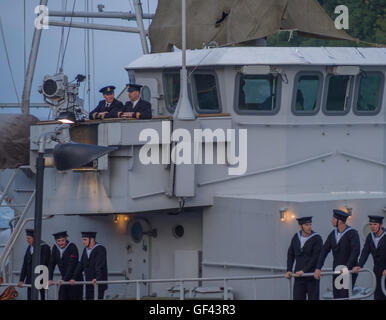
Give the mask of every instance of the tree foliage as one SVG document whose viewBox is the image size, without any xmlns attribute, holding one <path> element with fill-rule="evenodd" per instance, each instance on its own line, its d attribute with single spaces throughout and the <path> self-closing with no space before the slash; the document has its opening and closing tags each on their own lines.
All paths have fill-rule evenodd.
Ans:
<svg viewBox="0 0 386 320">
<path fill-rule="evenodd" d="M 349 10 L 349 29 L 345 31 L 353 37 L 369 43 L 376 43 L 386 45 L 386 0 L 317 0 L 334 21 L 338 16 L 335 12 L 335 8 L 340 5 L 346 5 Z M 281 32 L 270 37 L 267 43 L 271 46 L 368 46 L 367 44 L 348 41 L 330 40 L 325 40 L 310 38 L 299 37 L 296 32 L 292 35 L 288 32 Z"/>
</svg>

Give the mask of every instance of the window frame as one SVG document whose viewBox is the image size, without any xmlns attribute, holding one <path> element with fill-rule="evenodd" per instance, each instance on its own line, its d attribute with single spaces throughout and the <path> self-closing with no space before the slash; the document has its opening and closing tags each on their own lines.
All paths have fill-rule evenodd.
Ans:
<svg viewBox="0 0 386 320">
<path fill-rule="evenodd" d="M 251 115 L 266 116 L 270 116 L 275 115 L 279 113 L 281 108 L 282 86 L 282 77 L 278 74 L 276 75 L 271 73 L 266 75 L 262 74 L 245 74 L 238 72 L 235 79 L 235 83 L 234 106 L 234 110 L 237 114 L 242 115 Z M 266 76 L 267 77 L 271 75 L 276 78 L 276 86 L 275 90 L 276 94 L 275 103 L 274 109 L 272 111 L 258 110 L 239 110 L 239 106 L 240 81 L 242 76 L 257 76 L 262 77 Z"/>
<path fill-rule="evenodd" d="M 296 116 L 313 116 L 319 113 L 321 106 L 321 100 L 323 92 L 324 80 L 324 76 L 322 72 L 318 71 L 300 71 L 295 75 L 294 79 L 294 83 L 292 95 L 291 112 Z M 303 76 L 318 76 L 319 80 L 318 96 L 317 97 L 316 102 L 317 102 L 315 110 L 311 111 L 300 111 L 296 110 L 296 106 L 297 94 L 299 79 Z"/>
<path fill-rule="evenodd" d="M 217 73 L 213 70 L 195 70 L 192 74 L 190 84 L 191 82 L 190 89 L 192 97 L 191 101 L 195 110 L 198 114 L 212 114 L 221 113 L 222 111 L 222 106 L 221 97 L 218 78 Z M 215 80 L 217 91 L 218 107 L 220 107 L 216 110 L 210 110 L 200 109 L 197 96 L 197 90 L 195 81 L 194 77 L 196 74 L 213 75 Z"/>
<path fill-rule="evenodd" d="M 327 74 L 327 75 L 325 79 L 325 89 L 323 93 L 323 97 L 322 101 L 323 105 L 322 109 L 324 114 L 327 116 L 342 116 L 346 115 L 350 112 L 352 105 L 354 93 L 354 84 L 356 81 L 356 76 L 350 75 L 343 75 Z M 334 76 L 346 76 L 351 77 L 349 87 L 350 85 L 350 93 L 347 104 L 347 109 L 344 111 L 328 111 L 327 108 L 327 104 L 329 89 L 329 80 Z"/>
<path fill-rule="evenodd" d="M 362 71 L 368 75 L 371 74 L 377 74 L 381 76 L 381 85 L 379 99 L 377 108 L 373 111 L 360 111 L 357 109 L 359 96 L 360 88 L 361 74 L 360 74 L 356 77 L 355 84 L 355 90 L 353 102 L 353 113 L 358 116 L 373 116 L 377 115 L 381 112 L 382 108 L 382 102 L 384 97 L 385 87 L 385 76 L 383 72 L 379 71 L 376 71 L 364 70 Z"/>
</svg>

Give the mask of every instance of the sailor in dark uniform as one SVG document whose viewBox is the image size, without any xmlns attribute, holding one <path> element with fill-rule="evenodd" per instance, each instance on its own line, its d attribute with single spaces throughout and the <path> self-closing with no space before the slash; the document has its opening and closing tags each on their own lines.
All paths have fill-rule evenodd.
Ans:
<svg viewBox="0 0 386 320">
<path fill-rule="evenodd" d="M 371 253 L 373 258 L 374 264 L 373 271 L 376 276 L 377 284 L 376 289 L 374 293 L 374 300 L 386 300 L 386 296 L 382 293 L 381 280 L 383 275 L 386 275 L 386 230 L 383 226 L 383 221 L 384 217 L 380 216 L 369 216 L 369 220 L 371 232 L 367 237 L 360 257 L 359 262 L 355 268 L 353 268 L 353 272 L 356 273 L 364 266 L 367 260 L 370 253 Z"/>
<path fill-rule="evenodd" d="M 51 286 L 53 283 L 53 273 L 57 264 L 61 275 L 61 279 L 57 283 L 59 286 L 63 281 L 67 281 L 74 279 L 78 281 L 82 280 L 81 274 L 75 275 L 74 274 L 79 258 L 78 250 L 75 244 L 67 240 L 68 235 L 66 231 L 53 234 L 56 242 L 52 248 L 52 250 L 49 267 L 49 285 Z M 82 300 L 82 286 L 74 286 L 62 285 L 59 290 L 59 300 Z"/>
<path fill-rule="evenodd" d="M 140 91 L 142 86 L 135 84 L 128 84 L 128 92 L 130 100 L 124 106 L 123 112 L 118 114 L 118 117 L 126 118 L 147 119 L 152 119 L 152 111 L 150 103 L 140 98 Z"/>
<path fill-rule="evenodd" d="M 32 261 L 34 246 L 33 248 L 34 236 L 34 229 L 26 229 L 26 238 L 28 245 L 24 258 L 19 281 L 18 285 L 20 288 L 24 284 L 31 284 L 32 280 Z M 43 240 L 41 243 L 41 251 L 40 264 L 48 267 L 50 259 L 50 248 Z M 45 300 L 45 290 L 41 288 L 40 293 L 41 300 Z M 27 293 L 28 300 L 31 300 L 31 289 L 29 286 Z"/>
<path fill-rule="evenodd" d="M 105 100 L 101 100 L 96 108 L 89 113 L 89 119 L 92 120 L 101 119 L 114 118 L 118 118 L 118 112 L 123 111 L 123 104 L 118 100 L 114 99 L 114 92 L 115 86 L 106 86 L 98 91 L 102 93 Z"/>
<path fill-rule="evenodd" d="M 312 230 L 312 217 L 297 218 L 299 225 L 299 232 L 295 234 L 288 249 L 287 262 L 287 269 L 286 278 L 289 279 L 292 277 L 292 273 L 294 262 L 296 261 L 294 273 L 295 278 L 293 296 L 294 300 L 306 300 L 308 296 L 308 300 L 319 300 L 319 280 L 317 280 L 312 277 L 300 277 L 305 273 L 312 273 L 315 271 L 317 260 L 318 260 L 323 243 L 321 236 Z"/>
<path fill-rule="evenodd" d="M 82 232 L 82 240 L 84 247 L 80 262 L 79 262 L 75 271 L 75 274 L 84 273 L 84 281 L 91 281 L 95 284 L 96 281 L 106 281 L 108 277 L 107 261 L 107 257 L 106 250 L 104 246 L 96 242 L 95 238 L 96 236 L 96 232 Z M 86 285 L 86 300 L 94 300 L 94 285 Z M 103 299 L 105 290 L 107 289 L 107 284 L 98 285 L 98 299 Z M 75 278 L 69 281 L 73 284 L 75 283 Z"/>
<path fill-rule="evenodd" d="M 358 232 L 346 224 L 347 219 L 350 215 L 345 212 L 340 210 L 333 210 L 332 224 L 335 228 L 329 235 L 322 248 L 321 252 L 314 275 L 316 279 L 320 278 L 321 269 L 329 252 L 332 251 L 333 257 L 333 269 L 340 265 L 346 266 L 350 270 L 357 265 L 357 261 L 360 251 L 360 241 Z M 333 293 L 334 299 L 341 298 L 348 298 L 348 289 L 336 289 L 334 282 L 337 275 L 333 275 Z M 352 277 L 352 287 L 354 287 L 357 275 L 353 274 Z"/>
</svg>

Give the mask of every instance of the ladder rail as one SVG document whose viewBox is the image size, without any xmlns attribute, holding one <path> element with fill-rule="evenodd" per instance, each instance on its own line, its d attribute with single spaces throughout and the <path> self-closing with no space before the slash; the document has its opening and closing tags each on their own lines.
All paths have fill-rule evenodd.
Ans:
<svg viewBox="0 0 386 320">
<path fill-rule="evenodd" d="M 35 191 L 33 191 L 21 215 L 18 217 L 19 219 L 9 239 L 5 247 L 4 248 L 2 255 L 0 257 L 0 270 L 2 270 L 3 276 L 4 280 L 5 278 L 5 263 L 8 257 L 11 250 L 12 250 L 15 243 L 19 236 L 21 231 L 25 224 L 28 219 L 24 219 L 35 198 Z"/>
<path fill-rule="evenodd" d="M 9 190 L 11 186 L 14 181 L 19 170 L 19 168 L 16 168 L 12 174 L 12 175 L 5 188 L 3 192 L 1 193 L 0 194 L 0 205 L 1 205 L 4 199 L 8 193 Z"/>
</svg>

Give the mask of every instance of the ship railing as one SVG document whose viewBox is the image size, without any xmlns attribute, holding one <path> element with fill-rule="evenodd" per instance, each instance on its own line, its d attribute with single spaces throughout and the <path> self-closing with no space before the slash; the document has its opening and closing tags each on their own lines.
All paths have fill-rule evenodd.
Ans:
<svg viewBox="0 0 386 320">
<path fill-rule="evenodd" d="M 128 285 L 132 284 L 136 284 L 136 300 L 141 300 L 141 284 L 150 283 L 177 283 L 179 287 L 179 300 L 185 300 L 185 284 L 188 282 L 201 282 L 222 281 L 224 293 L 223 297 L 224 301 L 229 299 L 229 281 L 255 280 L 255 286 L 257 286 L 257 280 L 278 279 L 286 279 L 289 284 L 289 299 L 293 300 L 293 293 L 292 278 L 287 279 L 283 273 L 279 275 L 267 275 L 245 276 L 220 277 L 202 278 L 191 278 L 169 279 L 151 279 L 129 280 L 119 280 L 97 281 L 94 284 L 90 281 L 77 281 L 72 285 L 94 285 L 94 296 L 94 300 L 98 300 L 98 291 L 99 285 L 107 284 L 111 285 L 118 284 L 124 284 Z M 349 271 L 348 297 L 334 300 L 344 300 L 365 299 L 374 294 L 376 286 L 376 277 L 372 270 L 364 268 L 358 271 L 359 273 L 366 272 L 372 276 L 372 285 L 371 289 L 367 294 L 356 297 L 352 295 L 352 271 Z M 63 282 L 59 285 L 55 285 L 55 297 L 56 301 L 58 298 L 60 286 L 65 285 L 71 285 L 71 282 Z M 321 277 L 341 274 L 341 271 L 325 271 L 320 274 Z M 314 273 L 305 273 L 300 277 L 314 277 Z"/>
<path fill-rule="evenodd" d="M 381 279 L 381 287 L 384 295 L 386 296 L 386 288 L 385 284 L 386 280 L 386 276 L 384 274 Z"/>
</svg>

